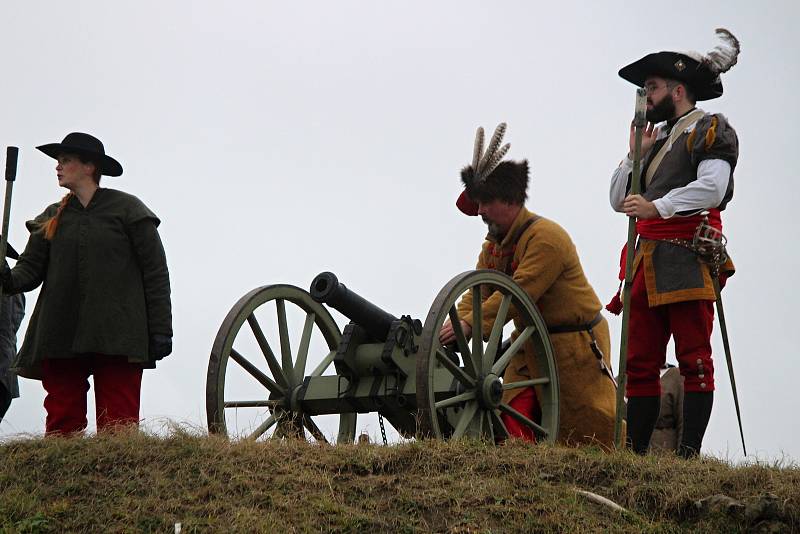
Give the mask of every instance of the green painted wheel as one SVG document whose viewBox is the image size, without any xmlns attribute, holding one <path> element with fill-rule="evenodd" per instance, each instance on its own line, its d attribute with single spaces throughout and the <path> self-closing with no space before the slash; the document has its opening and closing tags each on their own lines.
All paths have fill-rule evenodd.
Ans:
<svg viewBox="0 0 800 534">
<path fill-rule="evenodd" d="M 500 416 L 503 412 L 533 430 L 539 442 L 553 443 L 557 439 L 559 423 L 559 396 L 557 370 L 552 346 L 545 323 L 531 299 L 509 276 L 495 270 L 477 270 L 463 273 L 450 280 L 438 294 L 431 307 L 424 325 L 417 361 L 417 394 L 419 430 L 422 436 L 441 439 L 476 438 L 494 442 L 508 437 L 508 432 Z M 472 325 L 481 325 L 484 318 L 480 295 L 502 294 L 497 316 L 490 330 L 469 339 L 463 333 L 456 312 L 456 304 L 469 291 L 474 301 Z M 534 386 L 542 411 L 541 421 L 537 423 L 524 416 L 502 401 L 503 391 Z M 510 362 L 526 343 L 532 342 L 539 374 L 527 380 L 510 383 L 503 382 L 503 375 Z M 515 315 L 522 327 L 520 334 L 505 351 L 501 350 L 504 325 Z M 453 322 L 456 336 L 455 347 L 443 347 L 439 341 L 439 332 L 448 318 Z"/>
<path fill-rule="evenodd" d="M 207 375 L 206 404 L 209 431 L 233 438 L 260 439 L 268 437 L 298 437 L 325 442 L 335 434 L 337 443 L 352 443 L 355 436 L 356 413 L 347 413 L 336 416 L 312 416 L 302 413 L 298 399 L 308 366 L 315 365 L 309 376 L 322 376 L 331 366 L 342 333 L 325 307 L 314 301 L 306 291 L 291 285 L 271 285 L 257 288 L 243 296 L 228 313 L 216 336 L 211 353 Z M 293 352 L 290 331 L 296 325 L 300 332 L 297 350 Z M 338 429 L 331 429 L 322 422 L 330 423 L 330 417 L 338 417 Z M 268 340 L 271 333 L 278 341 L 276 354 Z M 314 349 L 319 349 L 321 357 L 318 362 L 314 362 Z"/>
</svg>

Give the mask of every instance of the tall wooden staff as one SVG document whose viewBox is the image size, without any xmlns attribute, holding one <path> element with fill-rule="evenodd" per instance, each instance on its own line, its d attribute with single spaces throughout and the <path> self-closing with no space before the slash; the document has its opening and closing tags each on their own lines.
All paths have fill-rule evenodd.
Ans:
<svg viewBox="0 0 800 534">
<path fill-rule="evenodd" d="M 4 206 L 3 210 L 2 233 L 0 237 L 0 260 L 5 261 L 10 214 L 13 185 L 16 175 L 19 148 L 10 145 L 7 149 L 5 177 L 6 182 Z M 2 284 L 0 284 L 0 299 L 3 295 Z"/>
<path fill-rule="evenodd" d="M 625 276 L 623 291 L 623 308 L 621 334 L 619 366 L 619 380 L 617 392 L 615 431 L 615 443 L 617 448 L 621 448 L 623 444 L 622 427 L 626 381 L 626 373 L 628 338 L 631 292 L 636 241 L 636 217 L 629 218 Z M 644 88 L 638 88 L 636 94 L 635 114 L 633 123 L 635 134 L 632 175 L 630 186 L 630 194 L 635 195 L 640 193 L 641 165 L 640 167 L 643 131 L 646 125 L 646 92 Z"/>
</svg>

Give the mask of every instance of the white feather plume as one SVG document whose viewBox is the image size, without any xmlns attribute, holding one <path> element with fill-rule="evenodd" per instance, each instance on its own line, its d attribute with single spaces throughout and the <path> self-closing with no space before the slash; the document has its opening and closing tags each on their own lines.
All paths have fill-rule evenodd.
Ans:
<svg viewBox="0 0 800 534">
<path fill-rule="evenodd" d="M 737 38 L 729 31 L 723 28 L 717 28 L 716 33 L 719 37 L 721 42 L 711 51 L 705 56 L 704 61 L 712 71 L 716 74 L 727 72 L 731 68 L 737 63 L 740 50 L 740 44 Z"/>
</svg>

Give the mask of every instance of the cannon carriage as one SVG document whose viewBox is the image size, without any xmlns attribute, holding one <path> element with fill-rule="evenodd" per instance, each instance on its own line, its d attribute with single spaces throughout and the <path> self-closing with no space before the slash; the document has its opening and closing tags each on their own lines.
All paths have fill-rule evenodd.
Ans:
<svg viewBox="0 0 800 534">
<path fill-rule="evenodd" d="M 544 321 L 528 295 L 507 275 L 493 270 L 466 271 L 450 280 L 436 296 L 423 323 L 406 315 L 396 318 L 344 286 L 332 273 L 322 273 L 313 280 L 309 292 L 291 285 L 265 285 L 244 295 L 227 314 L 214 341 L 207 374 L 206 403 L 209 431 L 237 438 L 258 439 L 294 436 L 324 442 L 353 443 L 359 414 L 378 412 L 404 437 L 430 437 L 440 439 L 475 438 L 497 443 L 509 435 L 500 415 L 504 412 L 532 430 L 540 443 L 557 440 L 559 415 L 558 380 L 553 350 Z M 541 406 L 541 421 L 530 420 L 503 401 L 503 391 L 534 386 Z M 504 383 L 504 370 L 526 343 L 533 343 L 538 374 L 524 381 Z M 456 305 L 466 292 L 473 294 L 472 336 L 463 335 L 456 312 Z M 482 298 L 500 291 L 500 305 L 491 327 L 479 333 L 484 320 Z M 451 346 L 441 346 L 438 332 L 448 318 L 453 322 L 457 341 Z M 503 341 L 504 326 L 513 315 L 519 335 Z M 341 332 L 327 306 L 351 320 Z M 332 420 L 338 418 L 336 431 L 329 428 Z M 267 330 L 272 333 L 273 343 L 268 340 Z"/>
</svg>

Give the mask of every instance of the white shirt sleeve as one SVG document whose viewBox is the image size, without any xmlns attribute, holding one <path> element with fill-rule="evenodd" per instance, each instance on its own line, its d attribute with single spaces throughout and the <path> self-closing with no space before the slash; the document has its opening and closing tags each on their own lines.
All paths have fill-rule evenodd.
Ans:
<svg viewBox="0 0 800 534">
<path fill-rule="evenodd" d="M 709 159 L 703 161 L 698 165 L 697 174 L 697 179 L 682 187 L 674 189 L 659 199 L 652 202 L 663 219 L 670 218 L 678 212 L 704 210 L 718 206 L 724 197 L 730 180 L 731 168 L 729 162 L 719 159 Z M 623 182 L 623 196 L 624 194 L 625 182 Z"/>
<path fill-rule="evenodd" d="M 622 212 L 622 205 L 627 193 L 628 178 L 632 171 L 633 163 L 631 159 L 626 155 L 618 167 L 612 175 L 609 196 L 610 203 L 613 209 L 618 212 Z"/>
</svg>

